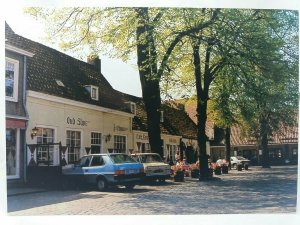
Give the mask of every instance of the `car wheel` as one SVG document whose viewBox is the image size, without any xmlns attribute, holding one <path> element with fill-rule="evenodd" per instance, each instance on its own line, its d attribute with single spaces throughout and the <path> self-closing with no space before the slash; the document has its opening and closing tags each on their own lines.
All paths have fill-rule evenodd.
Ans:
<svg viewBox="0 0 300 225">
<path fill-rule="evenodd" d="M 125 185 L 126 189 L 130 190 L 134 189 L 135 185 Z"/>
<path fill-rule="evenodd" d="M 235 164 L 232 164 L 233 169 L 237 169 L 237 164 L 233 163 Z"/>
<path fill-rule="evenodd" d="M 99 178 L 97 181 L 97 187 L 98 191 L 102 191 L 106 190 L 107 186 L 107 183 L 105 179 L 103 178 Z"/>
</svg>

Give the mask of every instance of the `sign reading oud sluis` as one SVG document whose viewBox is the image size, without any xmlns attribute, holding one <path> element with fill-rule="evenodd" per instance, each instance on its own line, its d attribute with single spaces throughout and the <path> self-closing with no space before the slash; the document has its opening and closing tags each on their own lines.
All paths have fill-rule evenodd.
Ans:
<svg viewBox="0 0 300 225">
<path fill-rule="evenodd" d="M 78 118 L 76 119 L 73 117 L 74 118 L 68 117 L 66 119 L 67 124 L 81 126 L 88 126 L 88 123 L 91 121 L 83 120 L 82 118 Z"/>
</svg>

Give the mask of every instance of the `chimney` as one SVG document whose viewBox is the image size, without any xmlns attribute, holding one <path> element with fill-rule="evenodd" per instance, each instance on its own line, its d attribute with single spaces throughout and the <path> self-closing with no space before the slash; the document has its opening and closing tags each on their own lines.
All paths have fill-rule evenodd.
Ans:
<svg viewBox="0 0 300 225">
<path fill-rule="evenodd" d="M 91 55 L 87 57 L 87 63 L 94 66 L 98 71 L 99 72 L 101 73 L 101 58 L 100 60 L 99 56 L 95 55 Z"/>
</svg>

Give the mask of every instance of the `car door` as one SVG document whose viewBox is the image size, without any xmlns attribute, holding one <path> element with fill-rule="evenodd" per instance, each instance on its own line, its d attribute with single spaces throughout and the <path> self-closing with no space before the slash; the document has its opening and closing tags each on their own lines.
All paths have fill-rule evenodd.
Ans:
<svg viewBox="0 0 300 225">
<path fill-rule="evenodd" d="M 84 172 L 87 182 L 92 183 L 94 183 L 96 180 L 97 175 L 99 175 L 100 174 L 105 176 L 106 172 L 105 166 L 105 162 L 102 156 L 100 155 L 93 155 L 91 161 L 90 165 L 88 168 L 84 168 Z"/>
</svg>

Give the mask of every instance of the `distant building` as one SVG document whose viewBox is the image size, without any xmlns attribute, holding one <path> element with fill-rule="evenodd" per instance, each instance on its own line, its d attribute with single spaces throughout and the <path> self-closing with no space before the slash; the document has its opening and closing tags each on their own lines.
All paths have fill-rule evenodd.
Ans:
<svg viewBox="0 0 300 225">
<path fill-rule="evenodd" d="M 287 127 L 283 128 L 278 132 L 270 139 L 268 144 L 269 154 L 270 163 L 273 165 L 284 164 L 287 162 L 295 164 L 298 163 L 298 124 L 293 127 Z M 251 160 L 252 164 L 259 164 L 261 156 L 261 151 L 255 139 L 243 137 L 241 127 L 236 125 L 231 127 L 231 156 L 236 155 L 243 156 Z M 214 125 L 213 121 L 207 121 L 206 132 L 210 140 L 210 147 L 209 154 L 214 162 L 219 158 L 225 158 L 225 150 L 224 131 L 220 128 Z M 185 106 L 181 106 L 183 107 L 193 121 L 197 124 L 196 107 L 196 101 L 188 101 L 188 104 L 184 104 L 183 101 L 178 101 Z"/>
<path fill-rule="evenodd" d="M 167 161 L 171 161 L 175 162 L 175 155 L 177 150 L 180 151 L 180 141 L 184 144 L 186 150 L 183 154 L 188 156 L 191 155 L 190 160 L 195 160 L 192 155 L 194 155 L 197 149 L 197 128 L 196 126 L 184 110 L 185 109 L 179 109 L 175 107 L 168 104 L 162 104 L 161 109 L 161 120 L 160 124 L 162 143 L 165 157 Z M 144 103 L 142 98 L 137 97 L 130 95 L 122 93 L 123 99 L 127 103 L 132 105 L 134 115 L 132 128 L 133 136 L 133 143 L 134 145 L 133 152 L 147 152 L 151 151 L 150 148 L 148 134 L 147 116 Z"/>
</svg>

